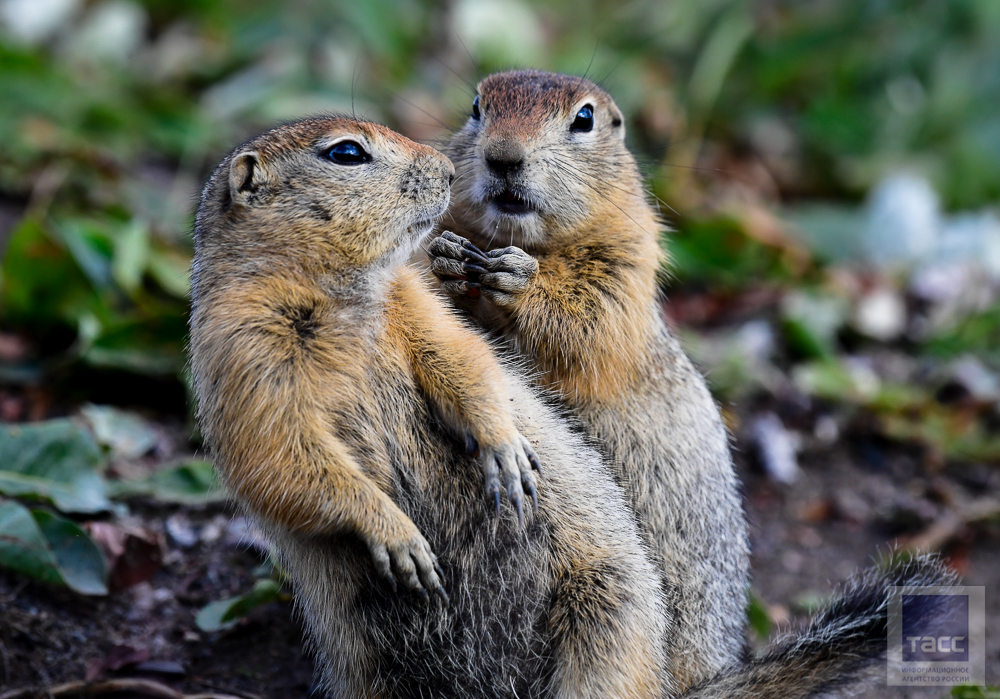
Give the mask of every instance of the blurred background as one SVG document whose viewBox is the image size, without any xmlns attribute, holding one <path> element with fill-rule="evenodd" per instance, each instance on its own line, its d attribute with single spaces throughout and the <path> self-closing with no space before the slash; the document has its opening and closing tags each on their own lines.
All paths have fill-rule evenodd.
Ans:
<svg viewBox="0 0 1000 699">
<path fill-rule="evenodd" d="M 587 76 L 606 87 L 627 116 L 628 139 L 671 233 L 662 241 L 673 262 L 664 277 L 665 312 L 712 385 L 732 432 L 754 537 L 754 591 L 749 608 L 755 643 L 817 605 L 838 581 L 892 547 L 940 549 L 969 584 L 986 585 L 989 600 L 1000 581 L 1000 7 L 998 0 L 547 0 L 341 0 L 0 0 L 0 422 L 0 687 L 140 674 L 193 691 L 217 687 L 251 696 L 306 696 L 311 676 L 280 574 L 266 560 L 252 531 L 226 508 L 209 466 L 200 458 L 184 367 L 190 233 L 199 188 L 230 147 L 278 121 L 320 112 L 353 112 L 434 145 L 467 118 L 478 78 L 500 68 L 533 67 Z M 989 644 L 988 677 L 995 684 L 1000 661 L 1000 638 Z"/>
</svg>

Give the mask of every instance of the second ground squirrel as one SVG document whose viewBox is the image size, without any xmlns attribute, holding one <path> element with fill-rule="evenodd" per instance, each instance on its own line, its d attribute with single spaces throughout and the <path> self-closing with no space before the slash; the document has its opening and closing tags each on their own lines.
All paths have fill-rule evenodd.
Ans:
<svg viewBox="0 0 1000 699">
<path fill-rule="evenodd" d="M 516 71 L 489 76 L 479 84 L 471 115 L 445 149 L 457 168 L 449 225 L 459 236 L 447 234 L 431 242 L 432 269 L 443 281 L 443 287 L 486 328 L 504 337 L 581 420 L 615 472 L 661 572 L 667 601 L 676 616 L 666 645 L 672 674 L 682 687 L 695 683 L 737 660 L 743 651 L 748 560 L 746 524 L 726 431 L 701 375 L 692 365 L 663 321 L 657 275 L 664 261 L 658 242 L 661 224 L 646 197 L 640 173 L 624 142 L 625 127 L 620 109 L 603 89 L 583 78 L 533 71 Z"/>
</svg>

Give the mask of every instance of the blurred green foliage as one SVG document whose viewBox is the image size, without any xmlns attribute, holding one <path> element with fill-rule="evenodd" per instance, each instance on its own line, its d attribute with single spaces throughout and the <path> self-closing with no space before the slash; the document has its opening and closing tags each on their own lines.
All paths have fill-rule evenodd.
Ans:
<svg viewBox="0 0 1000 699">
<path fill-rule="evenodd" d="M 191 218 L 198 188 L 228 147 L 275 121 L 322 111 L 350 111 L 386 122 L 418 140 L 433 140 L 465 117 L 479 73 L 522 65 L 588 75 L 608 87 L 629 117 L 629 137 L 668 220 L 678 230 L 670 246 L 676 281 L 736 288 L 763 282 L 789 284 L 812 272 L 751 219 L 755 210 L 805 196 L 855 201 L 886 172 L 906 164 L 931 176 L 949 207 L 978 207 L 1000 197 L 1000 4 L 993 0 L 653 0 L 525 3 L 518 0 L 300 0 L 296 2 L 215 0 L 5 0 L 0 18 L 0 221 L 11 221 L 1 238 L 0 327 L 32 339 L 33 353 L 19 365 L 2 367 L 4 380 L 36 380 L 53 372 L 94 368 L 158 376 L 179 376 L 182 370 Z"/>
</svg>

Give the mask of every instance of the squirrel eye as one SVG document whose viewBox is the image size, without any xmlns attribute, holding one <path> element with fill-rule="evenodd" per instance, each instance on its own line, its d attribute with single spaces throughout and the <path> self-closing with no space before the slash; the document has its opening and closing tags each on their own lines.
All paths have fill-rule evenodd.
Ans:
<svg viewBox="0 0 1000 699">
<path fill-rule="evenodd" d="M 472 117 L 477 120 L 479 120 L 481 115 L 479 103 L 479 96 L 477 95 L 474 99 L 472 107 Z"/>
<path fill-rule="evenodd" d="M 355 165 L 371 161 L 370 155 L 357 143 L 352 141 L 341 141 L 335 145 L 325 153 L 326 157 L 336 163 L 343 165 Z"/>
<path fill-rule="evenodd" d="M 585 105 L 578 112 L 570 128 L 572 132 L 588 132 L 593 129 L 594 121 L 593 108 L 589 105 Z"/>
</svg>

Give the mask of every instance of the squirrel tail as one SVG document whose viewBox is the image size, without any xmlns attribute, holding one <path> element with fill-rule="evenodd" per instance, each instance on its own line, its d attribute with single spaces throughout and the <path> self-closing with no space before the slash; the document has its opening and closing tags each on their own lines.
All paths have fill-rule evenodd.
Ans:
<svg viewBox="0 0 1000 699">
<path fill-rule="evenodd" d="M 683 693 L 683 699 L 801 699 L 857 682 L 885 660 L 887 649 L 887 616 L 890 588 L 894 586 L 928 586 L 956 584 L 957 577 L 942 565 L 936 556 L 920 555 L 882 570 L 877 568 L 858 575 L 847 583 L 840 597 L 815 616 L 804 630 L 779 639 L 760 655 L 721 673 Z M 930 625 L 943 613 L 931 605 L 923 609 L 920 627 Z"/>
</svg>

